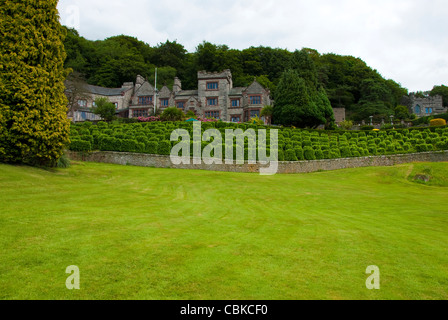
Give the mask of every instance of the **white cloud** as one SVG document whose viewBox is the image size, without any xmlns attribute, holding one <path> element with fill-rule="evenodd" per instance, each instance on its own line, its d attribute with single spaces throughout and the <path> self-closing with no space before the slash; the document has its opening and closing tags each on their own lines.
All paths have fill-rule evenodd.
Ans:
<svg viewBox="0 0 448 320">
<path fill-rule="evenodd" d="M 188 1 L 172 0 L 159 1 L 131 0 L 124 1 L 114 0 L 61 0 L 58 6 L 63 23 L 69 19 L 66 8 L 71 5 L 79 8 L 80 19 L 79 30 L 80 34 L 91 40 L 103 39 L 115 35 L 124 34 L 136 37 L 152 45 L 168 40 L 175 40 L 184 45 L 190 53 L 204 40 L 218 44 L 226 44 L 232 48 L 242 49 L 259 45 L 284 48 L 292 50 L 308 47 L 316 49 L 322 53 L 332 52 L 360 57 L 384 76 L 395 80 L 412 91 L 431 89 L 433 85 L 446 84 L 448 73 L 448 45 L 446 21 L 448 14 L 448 3 L 444 0 L 320 0 L 310 1 L 278 0 L 274 1 L 248 0 L 230 0 L 226 1 L 210 0 L 192 0 Z"/>
</svg>

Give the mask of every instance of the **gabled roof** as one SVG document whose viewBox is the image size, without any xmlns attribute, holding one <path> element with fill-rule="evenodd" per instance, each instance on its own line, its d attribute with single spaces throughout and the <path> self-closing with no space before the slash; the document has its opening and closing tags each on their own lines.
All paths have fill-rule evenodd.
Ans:
<svg viewBox="0 0 448 320">
<path fill-rule="evenodd" d="M 254 81 L 246 90 L 246 93 L 251 94 L 256 94 L 263 93 L 265 89 L 262 85 L 255 80 Z"/>
<path fill-rule="evenodd" d="M 136 96 L 149 96 L 154 95 L 154 88 L 149 82 L 145 81 L 137 91 L 136 94 Z"/>
<path fill-rule="evenodd" d="M 169 98 L 171 94 L 171 92 L 167 86 L 163 86 L 159 93 L 159 97 L 164 98 Z"/>
<path fill-rule="evenodd" d="M 131 89 L 133 89 L 128 87 L 126 88 L 106 88 L 98 86 L 88 85 L 86 85 L 86 89 L 89 93 L 104 96 L 120 96 L 125 92 Z"/>
</svg>

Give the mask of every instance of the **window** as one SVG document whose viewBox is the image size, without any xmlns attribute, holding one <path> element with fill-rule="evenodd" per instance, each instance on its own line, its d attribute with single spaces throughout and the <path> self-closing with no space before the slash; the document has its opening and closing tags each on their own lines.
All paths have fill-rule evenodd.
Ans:
<svg viewBox="0 0 448 320">
<path fill-rule="evenodd" d="M 218 99 L 216 98 L 208 98 L 207 101 L 207 106 L 217 106 L 218 104 Z"/>
<path fill-rule="evenodd" d="M 93 108 L 94 107 L 96 107 L 96 102 L 94 100 L 92 103 Z"/>
<path fill-rule="evenodd" d="M 261 103 L 261 96 L 250 96 L 250 104 L 253 105 L 260 105 Z"/>
<path fill-rule="evenodd" d="M 421 112 L 421 108 L 418 104 L 415 108 L 415 112 L 416 114 L 420 114 Z"/>
<path fill-rule="evenodd" d="M 207 85 L 207 90 L 218 90 L 218 82 L 208 82 Z"/>
<path fill-rule="evenodd" d="M 141 96 L 143 97 L 139 97 L 139 105 L 150 105 L 152 103 L 153 99 L 153 97 L 151 96 Z"/>
<path fill-rule="evenodd" d="M 240 99 L 232 99 L 231 102 L 231 106 L 237 108 L 235 107 L 240 107 Z"/>
<path fill-rule="evenodd" d="M 220 115 L 220 112 L 218 111 L 206 111 L 205 113 L 205 117 L 208 118 L 212 118 L 219 119 Z"/>
<path fill-rule="evenodd" d="M 137 110 L 133 110 L 133 118 L 143 117 L 147 117 L 148 115 L 148 110 L 142 109 L 135 109 Z"/>
<path fill-rule="evenodd" d="M 87 101 L 85 100 L 78 100 L 77 102 L 79 107 L 87 107 Z"/>
<path fill-rule="evenodd" d="M 231 122 L 240 122 L 240 116 L 232 116 L 231 118 Z"/>
<path fill-rule="evenodd" d="M 182 109 L 186 108 L 185 107 L 185 102 L 183 101 L 179 101 L 181 102 L 177 102 L 177 108 Z"/>
<path fill-rule="evenodd" d="M 433 112 L 433 108 L 425 108 L 426 115 L 427 114 L 431 114 Z"/>
<path fill-rule="evenodd" d="M 250 113 L 250 118 L 259 117 L 260 115 L 260 111 L 258 110 L 251 110 Z"/>
<path fill-rule="evenodd" d="M 114 104 L 116 109 L 118 109 L 118 102 L 114 102 L 113 104 Z"/>
<path fill-rule="evenodd" d="M 168 107 L 169 105 L 169 99 L 161 99 L 161 106 L 164 107 Z"/>
</svg>

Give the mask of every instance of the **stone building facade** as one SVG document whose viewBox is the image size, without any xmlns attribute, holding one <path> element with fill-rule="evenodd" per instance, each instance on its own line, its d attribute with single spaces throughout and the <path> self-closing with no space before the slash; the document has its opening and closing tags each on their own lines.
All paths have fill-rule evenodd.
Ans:
<svg viewBox="0 0 448 320">
<path fill-rule="evenodd" d="M 410 94 L 411 106 L 411 112 L 419 117 L 429 116 L 434 115 L 440 114 L 448 112 L 447 108 L 443 108 L 443 100 L 442 96 L 438 95 L 434 96 L 430 96 L 428 92 L 424 97 L 418 97 L 414 94 Z"/>
<path fill-rule="evenodd" d="M 106 98 L 116 106 L 117 114 L 122 117 L 128 117 L 129 113 L 128 111 L 129 107 L 129 103 L 132 97 L 134 90 L 134 85 L 131 81 L 123 84 L 122 88 L 107 88 L 85 84 L 81 86 L 83 92 L 73 93 L 66 90 L 66 95 L 75 94 L 79 95 L 77 99 L 73 114 L 69 115 L 70 119 L 76 122 L 89 120 L 92 121 L 101 120 L 101 118 L 93 113 L 92 109 L 95 105 L 95 100 L 98 98 Z"/>
<path fill-rule="evenodd" d="M 176 76 L 172 90 L 165 86 L 155 95 L 154 86 L 141 76 L 137 76 L 135 84 L 125 82 L 121 88 L 105 88 L 89 85 L 85 85 L 86 94 L 82 99 L 78 99 L 76 109 L 73 116 L 73 121 L 99 120 L 99 117 L 93 114 L 94 100 L 99 97 L 105 97 L 116 106 L 118 115 L 122 117 L 131 118 L 146 117 L 154 113 L 154 109 L 161 111 L 169 107 L 175 106 L 185 112 L 192 111 L 200 118 L 214 118 L 229 122 L 244 122 L 255 116 L 259 116 L 263 107 L 273 103 L 269 90 L 265 88 L 255 80 L 249 87 L 233 87 L 232 73 L 229 69 L 222 72 L 214 72 L 198 71 L 198 90 L 183 90 L 181 81 Z"/>
<path fill-rule="evenodd" d="M 214 72 L 198 71 L 198 90 L 183 90 L 181 80 L 175 77 L 173 91 L 165 86 L 158 92 L 156 109 L 162 111 L 166 108 L 171 106 L 175 106 L 185 112 L 192 111 L 199 117 L 206 118 L 214 118 L 229 122 L 241 122 L 250 120 L 250 117 L 259 116 L 263 107 L 267 105 L 272 105 L 272 101 L 270 95 L 270 91 L 259 84 L 256 80 L 248 87 L 233 87 L 232 75 L 230 70 L 225 70 L 222 72 Z M 136 83 L 135 93 L 129 108 L 129 117 L 132 118 L 149 115 L 154 109 L 155 96 L 154 95 L 154 86 L 138 75 Z"/>
<path fill-rule="evenodd" d="M 260 117 L 261 110 L 266 106 L 274 105 L 270 91 L 255 80 L 247 87 L 234 87 L 230 69 L 219 72 L 198 71 L 198 90 L 183 90 L 181 80 L 175 77 L 172 91 L 166 86 L 156 93 L 153 85 L 140 75 L 137 76 L 135 84 L 131 82 L 126 83 L 120 88 L 105 88 L 89 85 L 84 86 L 86 95 L 78 100 L 73 117 L 73 121 L 100 120 L 92 111 L 95 98 L 104 97 L 116 105 L 117 113 L 120 117 L 129 118 L 148 117 L 154 113 L 154 109 L 161 111 L 169 107 L 174 106 L 186 112 L 193 111 L 197 117 L 220 119 L 227 122 L 245 122 L 256 116 Z M 345 119 L 345 109 L 334 109 L 337 124 Z"/>
</svg>

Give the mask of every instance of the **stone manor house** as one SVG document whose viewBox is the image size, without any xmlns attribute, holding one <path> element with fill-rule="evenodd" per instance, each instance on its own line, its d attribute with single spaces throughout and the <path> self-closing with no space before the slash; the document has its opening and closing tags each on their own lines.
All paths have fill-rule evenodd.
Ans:
<svg viewBox="0 0 448 320">
<path fill-rule="evenodd" d="M 261 110 L 266 106 L 274 105 L 270 95 L 270 91 L 255 80 L 247 87 L 234 87 L 230 69 L 219 72 L 198 71 L 198 90 L 183 90 L 181 81 L 176 76 L 172 91 L 166 85 L 158 92 L 156 98 L 154 86 L 141 76 L 137 76 L 135 84 L 131 82 L 124 83 L 121 88 L 106 88 L 90 85 L 83 85 L 84 94 L 78 99 L 70 99 L 76 104 L 73 114 L 68 115 L 74 122 L 89 120 L 93 121 L 101 119 L 91 111 L 97 97 L 105 97 L 116 106 L 117 113 L 120 117 L 129 118 L 147 117 L 153 114 L 155 100 L 157 110 L 162 111 L 166 108 L 175 106 L 185 112 L 192 111 L 199 117 L 220 119 L 227 122 L 245 122 L 256 116 L 260 117 Z M 345 119 L 345 108 L 334 109 L 337 124 Z M 69 89 L 66 95 L 70 95 Z"/>
<path fill-rule="evenodd" d="M 434 115 L 441 114 L 448 112 L 447 108 L 443 107 L 443 97 L 439 95 L 430 96 L 429 92 L 425 92 L 423 97 L 418 97 L 413 93 L 410 94 L 411 108 L 411 113 L 414 113 L 417 117 L 421 117 Z"/>
<path fill-rule="evenodd" d="M 244 122 L 255 116 L 260 117 L 260 113 L 264 106 L 273 104 L 269 90 L 260 85 L 256 80 L 248 87 L 233 87 L 232 73 L 229 69 L 222 72 L 214 72 L 198 71 L 198 90 L 182 90 L 182 83 L 176 76 L 172 91 L 166 85 L 158 92 L 156 98 L 154 86 L 141 76 L 137 76 L 136 83 L 124 83 L 121 88 L 106 88 L 89 85 L 84 86 L 86 93 L 83 98 L 78 100 L 73 117 L 73 121 L 100 120 L 92 111 L 95 99 L 99 97 L 105 97 L 116 106 L 117 113 L 120 117 L 129 118 L 147 117 L 153 113 L 155 98 L 157 102 L 156 108 L 161 111 L 169 107 L 175 106 L 185 112 L 192 111 L 199 117 L 206 118 L 214 118 L 229 122 Z"/>
</svg>

